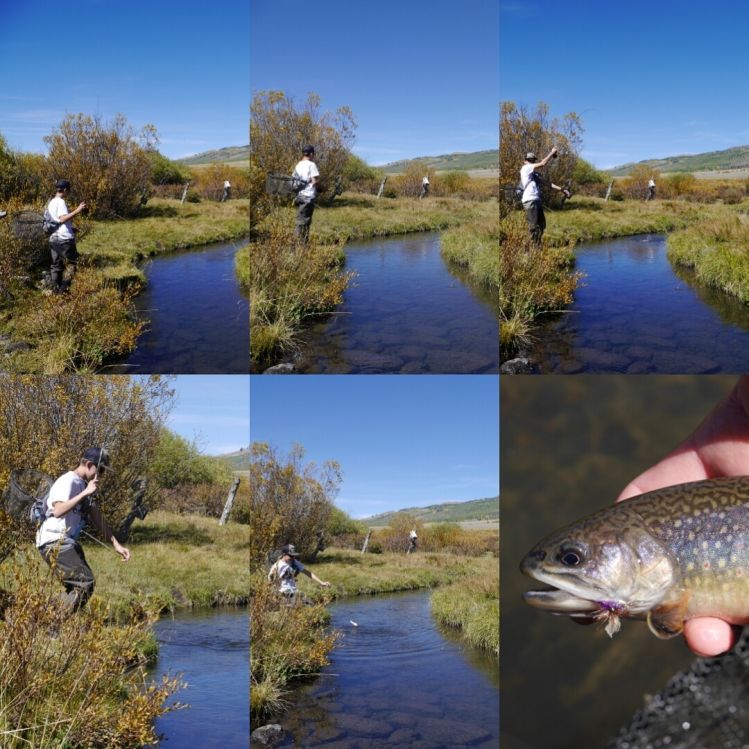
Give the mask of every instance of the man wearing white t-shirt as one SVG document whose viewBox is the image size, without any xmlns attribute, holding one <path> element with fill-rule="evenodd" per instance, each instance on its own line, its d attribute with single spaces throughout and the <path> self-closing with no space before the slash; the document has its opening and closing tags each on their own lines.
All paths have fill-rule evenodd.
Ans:
<svg viewBox="0 0 749 749">
<path fill-rule="evenodd" d="M 102 472 L 109 469 L 109 455 L 103 448 L 95 447 L 86 450 L 77 468 L 62 475 L 53 484 L 47 498 L 46 517 L 37 532 L 36 544 L 45 561 L 52 566 L 64 584 L 66 591 L 64 598 L 71 611 L 76 611 L 83 607 L 93 593 L 95 580 L 78 539 L 86 522 L 90 520 L 112 544 L 116 552 L 127 562 L 131 557 L 128 549 L 120 545 L 97 506 L 89 498 L 97 491 L 99 477 Z"/>
<path fill-rule="evenodd" d="M 302 242 L 307 242 L 317 195 L 317 185 L 319 181 L 319 171 L 313 160 L 315 150 L 313 146 L 307 145 L 302 149 L 303 159 L 297 163 L 292 176 L 306 183 L 305 187 L 298 193 L 293 203 L 297 207 L 296 234 Z"/>
<path fill-rule="evenodd" d="M 532 241 L 539 245 L 546 226 L 541 197 L 540 184 L 541 179 L 536 170 L 544 167 L 551 159 L 556 157 L 557 150 L 554 146 L 549 153 L 543 160 L 537 162 L 535 153 L 528 152 L 523 166 L 520 171 L 520 185 L 523 191 L 521 199 L 528 223 Z M 562 192 L 569 198 L 569 192 L 553 183 L 550 183 L 551 188 Z"/>
<path fill-rule="evenodd" d="M 47 210 L 53 219 L 59 223 L 59 227 L 50 235 L 49 242 L 52 260 L 51 269 L 51 281 L 53 293 L 60 293 L 69 289 L 75 269 L 78 256 L 72 219 L 86 208 L 86 203 L 81 203 L 74 211 L 69 211 L 65 200 L 70 188 L 69 180 L 61 179 L 56 184 L 56 196 L 47 204 Z M 70 266 L 70 280 L 63 281 L 65 266 Z"/>
</svg>

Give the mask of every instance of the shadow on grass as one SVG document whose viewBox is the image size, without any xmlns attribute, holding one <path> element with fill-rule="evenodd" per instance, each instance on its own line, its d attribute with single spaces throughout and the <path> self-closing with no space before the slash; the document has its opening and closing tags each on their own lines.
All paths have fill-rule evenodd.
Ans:
<svg viewBox="0 0 749 749">
<path fill-rule="evenodd" d="M 213 545 L 215 541 L 210 534 L 196 527 L 181 528 L 165 526 L 154 527 L 150 526 L 133 526 L 130 543 L 135 544 L 144 544 L 166 542 L 181 542 L 196 546 Z"/>
<path fill-rule="evenodd" d="M 326 208 L 331 209 L 338 207 L 345 207 L 349 206 L 362 207 L 371 207 L 371 198 L 375 196 L 361 197 L 349 195 L 345 196 L 337 196 L 334 201 L 325 205 Z"/>
<path fill-rule="evenodd" d="M 156 204 L 143 206 L 137 214 L 137 218 L 168 217 L 174 217 L 180 214 L 174 205 L 154 205 Z"/>
<path fill-rule="evenodd" d="M 361 557 L 354 557 L 347 555 L 334 553 L 330 554 L 327 554 L 310 563 L 319 566 L 327 564 L 338 564 L 350 566 L 361 566 L 363 561 Z"/>
</svg>

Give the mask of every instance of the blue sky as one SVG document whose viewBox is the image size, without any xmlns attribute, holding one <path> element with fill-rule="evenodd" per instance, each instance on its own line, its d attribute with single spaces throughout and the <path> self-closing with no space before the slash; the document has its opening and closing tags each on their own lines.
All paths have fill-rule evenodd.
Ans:
<svg viewBox="0 0 749 749">
<path fill-rule="evenodd" d="M 713 3 L 677 0 L 633 0 L 617 3 L 583 0 L 552 2 L 545 0 L 500 0 L 500 98 L 534 107 L 538 100 L 546 101 L 557 116 L 573 110 L 582 114 L 586 130 L 582 155 L 600 168 L 648 158 L 716 150 L 749 143 L 749 101 L 747 97 L 749 6 L 744 0 L 729 0 Z"/>
<path fill-rule="evenodd" d="M 153 123 L 162 137 L 161 152 L 175 158 L 223 146 L 245 145 L 248 141 L 249 71 L 249 0 L 128 0 L 124 3 L 107 0 L 78 0 L 62 3 L 51 0 L 3 0 L 0 18 L 0 131 L 14 149 L 44 152 L 42 138 L 68 113 L 100 114 L 108 120 L 121 111 L 136 128 Z"/>
<path fill-rule="evenodd" d="M 342 105 L 350 106 L 359 122 L 355 152 L 373 165 L 416 156 L 497 148 L 498 76 L 498 0 L 383 0 L 379 2 L 333 0 L 311 3 L 300 0 L 252 0 L 251 6 L 251 90 L 282 90 L 301 103 L 310 91 L 321 95 L 323 110 L 333 110 Z"/>
<path fill-rule="evenodd" d="M 251 440 L 270 443 L 284 453 L 296 442 L 304 446 L 307 460 L 319 463 L 333 459 L 341 464 L 344 480 L 336 504 L 355 518 L 411 506 L 422 506 L 439 502 L 471 500 L 498 495 L 499 476 L 499 389 L 497 377 L 483 376 L 324 376 L 252 377 Z"/>
<path fill-rule="evenodd" d="M 175 403 L 167 423 L 168 427 L 189 440 L 196 440 L 203 453 L 214 455 L 235 451 L 249 445 L 249 376 L 237 375 L 182 375 L 175 378 L 171 385 L 176 393 Z"/>
</svg>

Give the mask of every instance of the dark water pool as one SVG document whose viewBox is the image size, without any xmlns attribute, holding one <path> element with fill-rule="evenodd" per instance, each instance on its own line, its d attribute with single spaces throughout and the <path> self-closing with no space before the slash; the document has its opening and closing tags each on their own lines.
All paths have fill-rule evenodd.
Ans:
<svg viewBox="0 0 749 749">
<path fill-rule="evenodd" d="M 236 278 L 234 257 L 239 245 L 234 243 L 219 243 L 154 258 L 146 267 L 148 286 L 136 300 L 137 311 L 148 320 L 148 328 L 139 339 L 137 349 L 117 366 L 108 368 L 108 372 L 133 374 L 146 373 L 197 374 L 220 373 L 224 374 L 247 373 L 249 366 L 249 303 Z"/>
<path fill-rule="evenodd" d="M 749 370 L 749 306 L 717 290 L 698 285 L 691 272 L 673 269 L 667 258 L 665 237 L 658 235 L 641 235 L 582 245 L 575 250 L 576 266 L 586 276 L 572 306 L 560 315 L 543 318 L 531 356 L 542 373 L 662 373 L 666 374 L 735 373 Z"/>
<path fill-rule="evenodd" d="M 224 609 L 177 614 L 174 618 L 160 621 L 155 627 L 160 647 L 158 661 L 154 670 L 155 677 L 167 672 L 173 675 L 181 674 L 188 687 L 175 695 L 176 701 L 189 704 L 188 708 L 170 713 L 158 720 L 156 725 L 158 732 L 165 736 L 158 746 L 167 749 L 183 749 L 188 746 L 203 749 L 247 749 L 249 732 L 249 632 L 247 611 L 243 609 Z"/>
<path fill-rule="evenodd" d="M 304 373 L 497 373 L 499 363 L 498 340 L 498 294 L 470 284 L 464 272 L 448 264 L 441 256 L 439 233 L 419 234 L 359 242 L 346 247 L 347 269 L 358 274 L 353 287 L 346 292 L 344 302 L 331 317 L 308 327 L 304 334 L 303 357 L 297 368 Z"/>
<path fill-rule="evenodd" d="M 333 626 L 345 632 L 341 645 L 331 653 L 331 664 L 312 684 L 302 687 L 293 696 L 291 709 L 280 721 L 288 733 L 283 747 L 339 749 L 462 749 L 466 748 L 497 749 L 499 740 L 499 678 L 497 660 L 469 648 L 440 632 L 431 614 L 428 592 L 380 596 L 337 603 L 331 607 Z"/>
</svg>

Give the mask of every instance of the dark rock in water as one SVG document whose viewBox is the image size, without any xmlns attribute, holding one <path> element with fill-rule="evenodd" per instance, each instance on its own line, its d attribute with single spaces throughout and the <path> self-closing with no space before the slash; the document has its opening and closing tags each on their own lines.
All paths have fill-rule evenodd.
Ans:
<svg viewBox="0 0 749 749">
<path fill-rule="evenodd" d="M 283 728 L 277 724 L 268 724 L 253 731 L 250 737 L 251 745 L 256 744 L 260 746 L 269 747 L 275 746 L 282 737 L 284 732 Z"/>
<path fill-rule="evenodd" d="M 644 707 L 637 711 L 629 724 L 620 730 L 619 734 L 608 743 L 607 749 L 637 749 L 648 747 L 655 749 L 741 749 L 749 743 L 749 638 L 746 630 L 732 652 L 716 658 L 697 658 L 691 667 L 675 675 L 658 694 L 648 699 Z"/>
<path fill-rule="evenodd" d="M 424 735 L 449 737 L 449 741 L 459 745 L 469 745 L 473 743 L 491 738 L 491 732 L 473 723 L 461 723 L 454 720 L 431 718 L 419 718 L 416 722 L 416 728 Z"/>
<path fill-rule="evenodd" d="M 263 371 L 263 374 L 286 374 L 293 373 L 295 368 L 293 364 L 289 363 L 280 363 L 269 368 Z"/>
<path fill-rule="evenodd" d="M 499 370 L 500 374 L 527 374 L 532 372 L 532 365 L 529 359 L 522 357 L 512 359 L 502 363 Z"/>
</svg>

